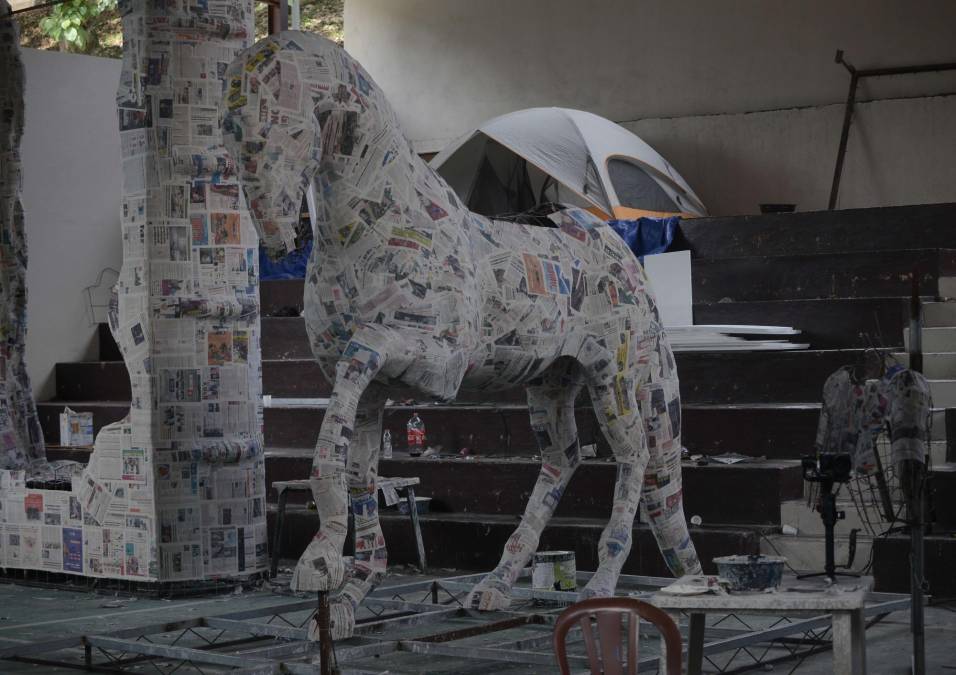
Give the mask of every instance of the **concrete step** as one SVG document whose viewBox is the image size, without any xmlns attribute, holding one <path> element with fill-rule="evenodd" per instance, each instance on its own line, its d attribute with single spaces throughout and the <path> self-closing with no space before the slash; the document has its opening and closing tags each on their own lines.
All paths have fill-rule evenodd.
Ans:
<svg viewBox="0 0 956 675">
<path fill-rule="evenodd" d="M 922 351 L 925 353 L 935 353 L 956 352 L 956 327 L 934 327 L 922 329 Z M 904 350 L 908 351 L 910 343 L 910 331 L 907 325 L 904 329 Z"/>
<path fill-rule="evenodd" d="M 946 296 L 951 286 L 947 280 L 956 277 L 956 249 L 913 249 L 892 251 L 873 251 L 730 258 L 697 258 L 692 263 L 693 300 L 698 303 L 728 301 L 785 300 L 820 298 L 901 298 L 910 296 L 912 288 L 911 277 L 915 269 L 919 271 L 920 293 L 925 296 Z"/>
<path fill-rule="evenodd" d="M 754 404 L 750 405 L 684 404 L 682 408 L 683 445 L 693 454 L 713 455 L 729 452 L 770 459 L 795 459 L 812 452 L 819 416 L 819 404 Z M 426 424 L 429 443 L 443 446 L 446 452 L 455 452 L 466 446 L 478 454 L 531 455 L 537 451 L 526 408 L 521 404 L 497 406 L 456 405 L 450 406 L 393 406 L 386 409 L 383 425 L 392 432 L 394 448 L 405 448 L 405 424 L 413 411 L 419 412 Z M 283 405 L 264 409 L 264 433 L 267 446 L 314 448 L 325 410 L 322 406 Z M 94 412 L 94 430 L 125 416 L 129 402 L 48 401 L 37 404 L 41 425 L 48 443 L 59 443 L 59 415 L 67 404 L 74 410 Z M 578 405 L 577 424 L 582 444 L 596 443 L 599 455 L 609 454 L 609 449 L 590 408 Z M 941 463 L 946 457 L 944 411 L 935 411 L 933 435 L 939 442 L 933 446 L 934 463 Z"/>
<path fill-rule="evenodd" d="M 780 555 L 786 557 L 789 565 L 799 573 L 823 572 L 825 563 L 825 552 L 824 537 L 820 535 L 798 535 L 768 534 L 761 539 L 761 553 L 768 555 Z M 873 538 L 860 533 L 857 537 L 857 547 L 851 571 L 862 572 L 868 563 L 873 545 Z M 840 534 L 835 537 L 835 561 L 838 566 L 847 564 L 849 553 L 849 535 Z M 849 571 L 839 567 L 838 571 Z"/>
<path fill-rule="evenodd" d="M 875 581 L 875 590 L 882 592 L 908 593 L 910 589 L 910 561 L 911 541 L 907 535 L 900 534 L 876 539 L 873 544 L 874 554 L 873 574 Z M 956 539 L 951 535 L 933 535 L 925 536 L 924 546 L 925 576 L 929 583 L 928 593 L 941 599 L 956 596 L 956 576 L 953 572 L 956 567 Z"/>
<path fill-rule="evenodd" d="M 939 327 L 956 326 L 956 302 L 929 302 L 923 303 L 923 318 L 924 326 L 928 328 L 933 327 Z"/>
<path fill-rule="evenodd" d="M 923 352 L 923 373 L 926 378 L 933 380 L 939 380 L 956 379 L 956 352 Z M 909 353 L 899 352 L 894 355 L 897 360 L 905 366 L 909 367 Z"/>
<path fill-rule="evenodd" d="M 790 500 L 781 503 L 781 514 L 780 518 L 783 525 L 790 525 L 796 528 L 800 536 L 823 537 L 825 530 L 820 513 L 810 508 L 805 498 Z M 852 501 L 848 499 L 838 499 L 837 509 L 843 512 L 846 517 L 837 523 L 834 531 L 845 537 L 853 529 L 859 529 L 861 534 L 866 534 L 868 530 L 863 518 Z"/>
<path fill-rule="evenodd" d="M 934 466 L 931 476 L 931 501 L 934 520 L 933 530 L 937 533 L 956 533 L 956 464 L 949 463 L 941 466 Z"/>
<path fill-rule="evenodd" d="M 380 460 L 379 475 L 393 477 L 418 476 L 422 483 L 416 494 L 433 498 L 432 511 L 446 513 L 472 513 L 506 515 L 518 517 L 522 514 L 540 470 L 541 462 L 527 457 L 504 457 L 467 459 L 453 458 L 432 459 L 412 458 L 399 452 L 392 460 Z M 760 461 L 729 466 L 717 464 L 699 466 L 691 462 L 684 462 L 682 471 L 686 516 L 700 515 L 704 523 L 773 526 L 780 525 L 780 501 L 799 498 L 803 488 L 799 463 L 794 461 Z M 613 461 L 584 461 L 576 472 L 558 507 L 557 516 L 607 518 L 611 513 L 617 467 Z M 266 459 L 267 485 L 277 480 L 291 480 L 309 477 L 313 453 L 270 449 Z M 290 501 L 306 501 L 305 492 L 290 496 Z M 270 489 L 268 501 L 275 501 L 276 496 Z M 725 499 L 727 494 L 735 494 L 734 500 Z"/>
<path fill-rule="evenodd" d="M 929 382 L 933 400 L 933 405 L 938 407 L 951 408 L 956 407 L 956 380 L 930 380 Z"/>
<path fill-rule="evenodd" d="M 689 352 L 676 355 L 683 401 L 687 403 L 798 403 L 820 400 L 824 381 L 839 367 L 853 363 L 859 358 L 860 350 L 810 350 L 773 352 L 727 352 L 723 353 Z M 56 364 L 57 399 L 73 401 L 128 400 L 131 394 L 123 362 L 81 362 Z M 299 359 L 273 359 L 270 352 L 263 362 L 263 392 L 278 397 L 327 397 L 332 389 L 311 357 Z M 522 388 L 500 392 L 462 392 L 461 402 L 522 402 L 526 399 Z M 414 390 L 396 388 L 392 396 L 393 400 L 421 399 Z"/>
<path fill-rule="evenodd" d="M 765 456 L 769 459 L 796 459 L 812 450 L 820 409 L 812 405 L 780 406 L 737 406 L 684 404 L 682 408 L 683 444 L 691 453 L 708 455 L 734 452 L 756 457 Z M 450 452 L 466 446 L 479 453 L 534 454 L 537 447 L 526 410 L 522 408 L 496 411 L 457 408 L 446 410 L 419 407 L 418 411 L 425 421 L 431 443 L 440 444 Z M 313 448 L 323 416 L 299 409 L 266 409 L 266 437 L 270 443 Z M 595 443 L 599 455 L 607 455 L 610 451 L 590 408 L 579 408 L 576 416 L 579 435 L 583 444 Z M 396 447 L 404 448 L 404 427 L 411 413 L 409 408 L 386 411 L 384 426 L 391 430 Z"/>
<path fill-rule="evenodd" d="M 752 255 L 782 255 L 845 251 L 891 251 L 911 248 L 914 242 L 926 248 L 956 248 L 956 203 L 906 206 L 691 219 L 682 221 L 680 227 L 683 243 L 698 257 L 736 257 Z"/>
<path fill-rule="evenodd" d="M 122 361 L 123 359 L 121 352 L 110 331 L 107 323 L 100 323 L 97 327 L 97 340 L 99 361 Z"/>
<path fill-rule="evenodd" d="M 748 406 L 704 405 L 696 406 L 686 404 L 682 407 L 683 443 L 692 453 L 709 455 L 732 452 L 771 459 L 795 459 L 812 451 L 820 408 L 814 404 L 775 406 L 764 405 Z M 429 442 L 451 452 L 467 447 L 479 454 L 532 455 L 537 447 L 526 410 L 522 407 L 496 409 L 460 406 L 436 408 L 415 407 L 425 421 Z M 265 408 L 264 413 L 264 436 L 268 446 L 314 448 L 325 410 L 319 407 L 288 406 Z M 59 415 L 66 404 L 76 411 L 93 411 L 95 430 L 124 416 L 128 409 L 128 402 L 69 402 L 50 401 L 37 404 L 41 425 L 48 443 L 59 442 Z M 606 455 L 610 452 L 590 409 L 581 409 L 577 416 L 579 435 L 583 444 L 595 443 L 599 454 Z M 384 426 L 392 432 L 394 448 L 405 448 L 405 425 L 413 409 L 408 406 L 386 408 Z"/>
<path fill-rule="evenodd" d="M 949 443 L 947 438 L 942 440 L 931 440 L 930 445 L 930 454 L 931 462 L 934 467 L 939 467 L 949 462 L 948 453 Z M 937 434 L 934 428 L 934 436 Z"/>
<path fill-rule="evenodd" d="M 413 458 L 397 452 L 394 458 L 380 461 L 378 474 L 391 477 L 417 477 L 422 480 L 416 494 L 432 498 L 431 511 L 437 514 L 473 514 L 505 516 L 517 521 L 523 512 L 541 468 L 540 461 L 523 458 Z M 769 528 L 780 527 L 780 501 L 795 500 L 803 487 L 798 462 L 751 462 L 728 466 L 715 464 L 701 466 L 686 461 L 682 467 L 685 512 L 688 518 L 699 515 L 706 526 L 742 525 Z M 559 503 L 556 513 L 559 517 L 607 519 L 612 511 L 617 467 L 612 461 L 588 460 L 581 463 Z M 266 481 L 270 487 L 266 499 L 271 503 L 277 502 L 277 494 L 271 487 L 274 481 L 307 479 L 312 463 L 312 452 L 301 449 L 268 448 L 265 455 Z M 48 458 L 88 462 L 90 450 L 75 448 L 48 448 Z M 312 498 L 308 492 L 289 492 L 289 504 L 304 504 Z M 736 494 L 732 504 L 720 496 L 731 493 Z"/>
<path fill-rule="evenodd" d="M 289 312 L 293 312 L 297 315 L 301 313 L 303 306 L 304 279 L 292 279 L 290 280 L 280 280 L 262 281 L 260 288 L 260 310 L 263 317 L 288 316 Z"/>
<path fill-rule="evenodd" d="M 947 446 L 946 451 L 946 462 L 956 462 L 956 431 L 952 434 L 945 434 Z M 956 408 L 951 408 L 945 410 L 945 428 L 948 429 L 956 430 Z M 935 429 L 935 421 L 934 428 Z"/>
<path fill-rule="evenodd" d="M 518 518 L 477 513 L 461 514 L 432 514 L 420 517 L 422 535 L 429 567 L 480 571 L 491 570 L 498 562 L 505 543 L 518 524 Z M 606 524 L 605 518 L 554 518 L 544 532 L 539 545 L 540 550 L 573 550 L 576 555 L 576 565 L 579 570 L 595 570 L 598 564 L 597 553 L 601 533 Z M 717 573 L 711 562 L 715 556 L 758 553 L 760 528 L 734 527 L 703 527 L 691 529 L 691 537 L 707 572 Z M 657 576 L 670 576 L 648 525 L 640 524 L 633 529 L 634 544 L 623 569 L 623 573 Z M 384 510 L 381 516 L 383 530 L 387 545 L 389 564 L 417 564 L 415 541 L 409 517 Z M 315 513 L 297 505 L 290 505 L 287 510 L 280 550 L 282 558 L 297 559 L 317 531 L 318 520 Z M 271 531 L 275 510 L 270 508 L 268 515 Z"/>
</svg>

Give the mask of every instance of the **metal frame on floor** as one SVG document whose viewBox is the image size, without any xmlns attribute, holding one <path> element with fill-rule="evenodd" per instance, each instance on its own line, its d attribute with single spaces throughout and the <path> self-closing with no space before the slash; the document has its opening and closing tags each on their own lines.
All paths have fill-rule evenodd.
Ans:
<svg viewBox="0 0 956 675">
<path fill-rule="evenodd" d="M 288 602 L 236 612 L 139 626 L 101 634 L 87 634 L 1 648 L 0 659 L 98 672 L 130 672 L 127 668 L 149 666 L 159 673 L 231 671 L 250 675 L 319 673 L 319 643 L 309 641 L 308 623 L 316 607 L 316 600 L 296 598 Z M 458 658 L 467 661 L 485 661 L 554 667 L 551 643 L 552 627 L 563 605 L 577 601 L 577 592 L 535 591 L 520 585 L 513 589 L 514 610 L 483 614 L 461 607 L 463 597 L 484 573 L 413 582 L 376 589 L 362 606 L 374 616 L 358 619 L 354 638 L 335 644 L 334 660 L 341 675 L 373 675 L 385 670 L 350 667 L 348 662 L 400 652 Z M 783 617 L 769 627 L 755 629 L 738 616 L 728 615 L 706 630 L 712 641 L 706 643 L 703 652 L 717 672 L 735 672 L 786 659 L 795 659 L 829 648 L 829 615 L 794 621 Z M 874 623 L 891 612 L 908 608 L 908 595 L 873 593 L 864 614 Z M 626 575 L 620 578 L 619 593 L 642 597 L 674 581 L 668 578 Z M 388 639 L 389 629 L 425 626 L 453 619 L 461 626 L 405 639 Z M 639 671 L 655 671 L 658 667 L 657 655 L 639 659 Z M 531 629 L 533 635 L 509 636 L 504 632 L 518 628 Z M 487 644 L 475 645 L 462 642 L 480 635 L 491 639 Z M 586 657 L 571 654 L 571 664 L 586 668 Z M 732 651 L 731 658 L 721 666 L 712 657 Z M 586 583 L 592 573 L 578 572 L 578 583 Z M 737 662 L 741 654 L 746 656 L 745 663 Z M 739 626 L 726 626 L 733 619 Z"/>
</svg>

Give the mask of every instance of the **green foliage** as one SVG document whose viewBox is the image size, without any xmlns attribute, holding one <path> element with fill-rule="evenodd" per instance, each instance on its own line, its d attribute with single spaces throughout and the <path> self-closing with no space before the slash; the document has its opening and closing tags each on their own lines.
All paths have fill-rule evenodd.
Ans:
<svg viewBox="0 0 956 675">
<path fill-rule="evenodd" d="M 44 34 L 70 50 L 86 53 L 92 49 L 98 42 L 91 30 L 100 14 L 116 9 L 116 0 L 70 0 L 55 6 L 50 13 L 39 21 L 39 27 Z"/>
<path fill-rule="evenodd" d="M 17 15 L 21 30 L 21 42 L 23 46 L 41 49 L 66 50 L 102 57 L 119 58 L 122 53 L 122 24 L 116 5 L 116 0 L 68 0 L 63 4 Z M 344 36 L 343 17 L 344 0 L 300 0 L 301 30 L 319 33 L 341 44 Z M 264 2 L 256 1 L 255 6 L 255 38 L 261 38 L 267 34 L 267 9 Z"/>
</svg>

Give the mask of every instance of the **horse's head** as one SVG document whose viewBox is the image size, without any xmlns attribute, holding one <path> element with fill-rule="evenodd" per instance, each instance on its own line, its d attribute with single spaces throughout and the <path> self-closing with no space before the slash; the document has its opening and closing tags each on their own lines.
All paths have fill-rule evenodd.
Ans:
<svg viewBox="0 0 956 675">
<path fill-rule="evenodd" d="M 277 57 L 291 46 L 302 51 L 306 45 L 324 39 L 295 31 L 288 31 L 266 38 L 240 53 L 227 70 L 222 108 L 223 140 L 235 162 L 249 208 L 262 243 L 273 257 L 294 250 L 303 195 L 319 168 L 321 157 L 320 127 L 314 113 L 314 98 L 304 88 L 294 65 Z"/>
</svg>

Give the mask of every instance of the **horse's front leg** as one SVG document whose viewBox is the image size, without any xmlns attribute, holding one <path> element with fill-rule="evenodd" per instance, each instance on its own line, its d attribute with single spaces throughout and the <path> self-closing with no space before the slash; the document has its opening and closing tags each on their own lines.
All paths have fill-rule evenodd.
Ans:
<svg viewBox="0 0 956 675">
<path fill-rule="evenodd" d="M 349 502 L 347 464 L 349 451 L 355 431 L 355 424 L 359 403 L 365 391 L 382 368 L 387 358 L 384 347 L 388 343 L 374 330 L 363 329 L 353 337 L 336 366 L 336 376 L 329 403 L 320 430 L 314 456 L 310 479 L 311 488 L 320 521 L 319 530 L 301 557 L 294 571 L 290 588 L 300 591 L 332 591 L 341 587 L 345 577 L 342 549 L 347 532 Z"/>
<path fill-rule="evenodd" d="M 366 390 L 359 404 L 346 470 L 349 494 L 354 522 L 354 561 L 346 576 L 346 581 L 341 591 L 330 603 L 330 615 L 332 619 L 332 637 L 337 640 L 351 637 L 354 630 L 356 611 L 363 600 L 385 577 L 387 566 L 387 550 L 379 519 L 377 493 L 378 465 L 384 407 L 388 391 L 383 385 L 373 382 Z M 310 626 L 310 639 L 319 640 L 317 618 L 313 617 Z"/>
</svg>

